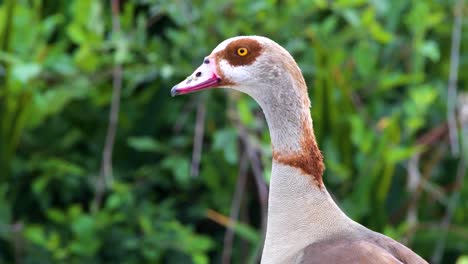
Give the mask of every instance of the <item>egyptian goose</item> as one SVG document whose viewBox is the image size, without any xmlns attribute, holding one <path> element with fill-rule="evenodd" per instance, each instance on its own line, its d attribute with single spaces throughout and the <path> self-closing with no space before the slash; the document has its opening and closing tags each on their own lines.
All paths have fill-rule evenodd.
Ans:
<svg viewBox="0 0 468 264">
<path fill-rule="evenodd" d="M 271 137 L 273 156 L 268 209 L 267 228 L 261 263 L 424 263 L 428 263 L 408 248 L 388 237 L 370 230 L 347 217 L 330 196 L 323 183 L 322 178 L 324 167 L 322 156 L 315 139 L 310 111 L 310 102 L 305 81 L 300 70 L 292 56 L 283 48 L 275 42 L 267 38 L 258 36 L 241 36 L 228 39 L 219 44 L 192 75 L 172 88 L 171 92 L 173 96 L 216 87 L 235 89 L 251 96 L 261 107 L 266 117 Z"/>
</svg>

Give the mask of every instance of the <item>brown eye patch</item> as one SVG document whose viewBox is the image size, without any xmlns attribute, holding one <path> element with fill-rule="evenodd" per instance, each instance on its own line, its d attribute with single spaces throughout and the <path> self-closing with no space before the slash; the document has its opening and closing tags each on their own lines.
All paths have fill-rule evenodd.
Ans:
<svg viewBox="0 0 468 264">
<path fill-rule="evenodd" d="M 249 65 L 255 62 L 261 53 L 263 48 L 259 42 L 253 39 L 243 38 L 230 42 L 224 50 L 220 51 L 217 55 L 224 59 L 226 59 L 230 65 L 235 66 L 242 66 Z M 245 48 L 246 54 L 241 56 L 238 51 L 244 51 Z"/>
</svg>

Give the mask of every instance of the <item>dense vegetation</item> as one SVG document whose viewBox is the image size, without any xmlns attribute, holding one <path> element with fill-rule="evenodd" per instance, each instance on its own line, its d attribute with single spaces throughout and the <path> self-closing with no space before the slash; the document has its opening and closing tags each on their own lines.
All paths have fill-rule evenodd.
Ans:
<svg viewBox="0 0 468 264">
<path fill-rule="evenodd" d="M 229 263 L 253 263 L 258 259 L 271 155 L 268 132 L 260 109 L 249 97 L 233 92 L 215 90 L 172 99 L 169 93 L 171 87 L 186 77 L 219 42 L 229 37 L 242 34 L 266 35 L 289 50 L 297 60 L 308 83 L 316 134 L 325 157 L 327 169 L 324 178 L 329 190 L 349 216 L 367 226 L 403 242 L 432 263 L 468 263 L 468 183 L 462 184 L 466 175 L 468 118 L 459 118 L 454 109 L 463 107 L 461 98 L 468 98 L 468 54 L 467 5 L 460 1 L 387 0 L 383 1 L 342 0 L 291 1 L 285 0 L 239 1 L 97 0 L 2 0 L 0 9 L 0 263 Z M 449 76 L 457 72 L 459 78 L 452 81 L 459 95 L 449 92 Z M 112 108 L 117 120 L 108 118 Z M 451 34 L 462 35 L 459 43 Z M 239 221 L 229 221 L 230 214 Z"/>
</svg>

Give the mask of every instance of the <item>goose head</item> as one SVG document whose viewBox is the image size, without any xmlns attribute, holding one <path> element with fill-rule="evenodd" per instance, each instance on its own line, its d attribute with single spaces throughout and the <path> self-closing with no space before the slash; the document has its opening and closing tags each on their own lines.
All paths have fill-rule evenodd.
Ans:
<svg viewBox="0 0 468 264">
<path fill-rule="evenodd" d="M 265 37 L 255 36 L 241 36 L 228 39 L 220 43 L 194 72 L 182 82 L 174 86 L 171 90 L 172 96 L 213 88 L 229 88 L 243 92 L 253 97 L 262 107 L 267 104 L 271 105 L 298 102 L 302 102 L 308 106 L 310 104 L 305 83 L 300 70 L 293 58 L 286 50 L 275 42 Z"/>
<path fill-rule="evenodd" d="M 276 162 L 299 168 L 303 174 L 312 175 L 321 187 L 321 177 L 324 168 L 320 151 L 315 141 L 310 114 L 310 103 L 305 82 L 301 72 L 291 55 L 282 47 L 275 42 L 265 37 L 255 36 L 241 36 L 228 39 L 220 43 L 204 60 L 202 64 L 186 79 L 172 88 L 171 92 L 172 96 L 213 88 L 227 88 L 237 90 L 246 93 L 256 100 L 264 112 L 269 128 L 273 151 L 273 158 Z"/>
</svg>

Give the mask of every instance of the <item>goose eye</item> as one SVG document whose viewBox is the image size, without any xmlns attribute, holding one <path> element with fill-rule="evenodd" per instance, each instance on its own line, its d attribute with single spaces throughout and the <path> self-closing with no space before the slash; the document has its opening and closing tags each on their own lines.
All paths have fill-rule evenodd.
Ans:
<svg viewBox="0 0 468 264">
<path fill-rule="evenodd" d="M 246 56 L 248 54 L 248 50 L 247 49 L 242 47 L 243 48 L 238 48 L 237 51 L 237 55 L 242 56 Z"/>
</svg>

